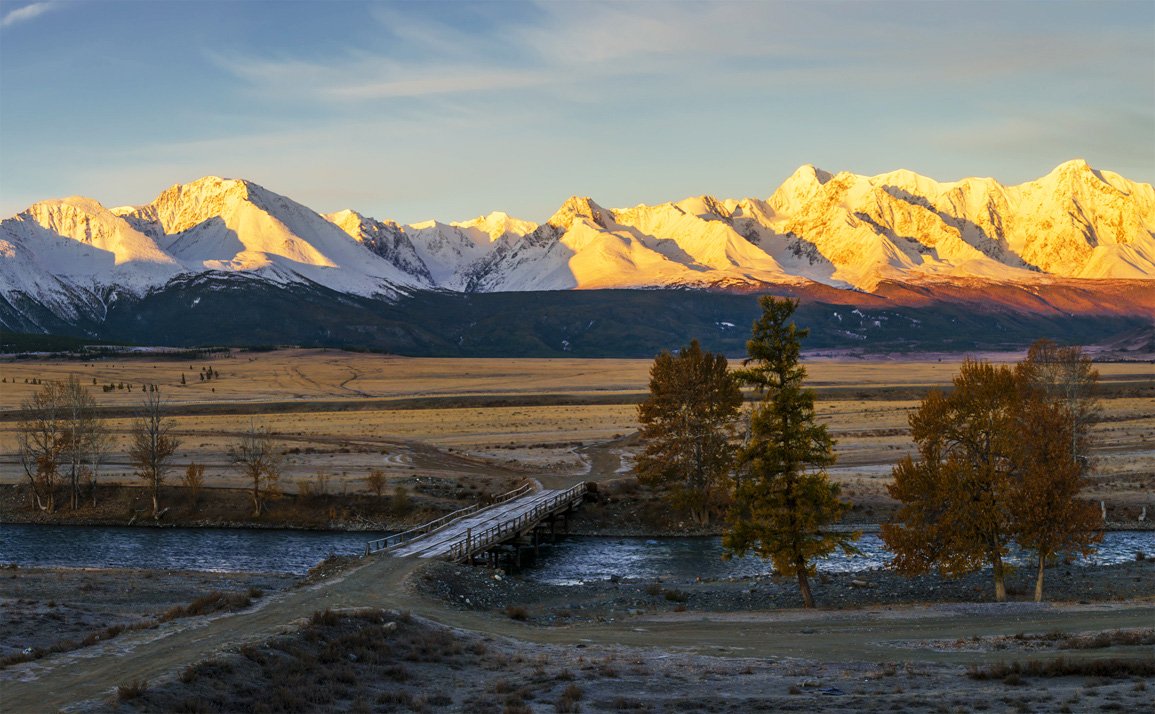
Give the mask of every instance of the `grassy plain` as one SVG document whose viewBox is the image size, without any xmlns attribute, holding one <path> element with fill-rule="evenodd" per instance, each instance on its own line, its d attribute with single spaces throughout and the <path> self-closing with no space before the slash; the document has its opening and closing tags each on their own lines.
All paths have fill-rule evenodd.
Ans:
<svg viewBox="0 0 1155 714">
<path fill-rule="evenodd" d="M 196 362 L 159 355 L 123 356 L 89 362 L 48 359 L 0 362 L 0 483 L 18 483 L 23 477 L 16 455 L 15 420 L 20 404 L 38 388 L 34 382 L 76 377 L 89 388 L 108 417 L 117 443 L 101 474 L 104 482 L 134 483 L 124 454 L 132 413 L 142 396 L 141 385 L 157 384 L 182 440 L 171 482 L 190 460 L 206 465 L 206 487 L 233 488 L 245 486 L 226 458 L 227 445 L 252 423 L 269 428 L 286 453 L 282 487 L 290 493 L 321 475 L 330 493 L 366 493 L 365 478 L 372 468 L 384 469 L 392 488 L 444 481 L 451 491 L 460 484 L 499 488 L 513 478 L 536 477 L 548 485 L 621 478 L 629 468 L 637 426 L 634 405 L 645 397 L 650 360 L 409 358 L 322 350 L 286 350 L 270 352 L 235 352 Z M 839 463 L 831 470 L 850 498 L 865 504 L 883 504 L 891 466 L 912 449 L 905 419 L 928 388 L 948 386 L 962 358 L 948 355 L 871 361 L 823 357 L 807 359 L 809 382 L 819 393 L 818 413 L 838 441 Z M 1107 502 L 1112 520 L 1133 521 L 1155 489 L 1155 366 L 1140 363 L 1098 364 L 1102 378 L 1103 420 L 1096 428 L 1098 472 L 1091 495 Z M 982 355 L 994 361 L 1013 361 L 1018 355 Z M 216 376 L 205 381 L 201 375 L 210 367 Z"/>
<path fill-rule="evenodd" d="M 410 560 L 364 559 L 347 570 L 283 590 L 276 582 L 248 609 L 130 630 L 77 650 L 0 670 L 6 704 L 13 712 L 73 705 L 95 699 L 86 711 L 232 711 L 255 691 L 289 697 L 300 710 L 1139 710 L 1148 703 L 1149 648 L 1112 646 L 1089 653 L 1036 652 L 1034 642 L 1057 631 L 1092 634 L 1150 632 L 1150 597 L 1133 595 L 1149 579 L 1147 560 L 1054 579 L 1056 598 L 1093 600 L 1091 604 L 969 604 L 889 594 L 880 574 L 867 590 L 851 579 L 840 592 L 872 597 L 865 605 L 809 613 L 769 606 L 769 594 L 788 586 L 775 581 L 677 584 L 689 594 L 677 602 L 646 595 L 648 583 L 604 583 L 610 608 L 589 609 L 589 618 L 553 627 L 538 622 L 551 602 L 524 582 L 446 566 L 444 581 L 480 603 L 482 594 L 522 594 L 509 602 L 530 610 L 530 622 L 517 621 L 499 598 L 490 609 L 439 596 Z M 419 494 L 494 491 L 528 475 L 557 486 L 583 479 L 626 480 L 637 431 L 634 405 L 645 396 L 649 360 L 422 360 L 328 351 L 235 352 L 229 357 L 191 363 L 156 356 L 81 362 L 59 360 L 0 361 L 0 484 L 24 479 L 15 456 L 15 420 L 20 403 L 38 387 L 32 382 L 73 376 L 92 389 L 119 442 L 102 479 L 134 483 L 122 453 L 142 384 L 157 384 L 184 442 L 176 461 L 207 464 L 207 486 L 221 491 L 245 485 L 224 458 L 227 446 L 251 421 L 270 428 L 287 457 L 286 491 L 327 473 L 330 492 L 365 493 L 368 470 L 385 469 L 392 489 L 404 485 Z M 810 382 L 819 392 L 819 413 L 838 440 L 839 462 L 832 471 L 846 495 L 884 514 L 891 465 L 912 449 L 905 423 L 910 411 L 929 387 L 948 386 L 960 357 L 891 361 L 809 359 Z M 123 623 L 125 608 L 147 614 L 225 584 L 198 574 L 10 569 L 4 575 L 10 621 L 45 626 L 9 630 L 10 650 L 28 646 L 32 630 L 42 636 L 63 619 L 75 623 L 61 635 L 80 641 L 90 629 Z M 1091 495 L 1107 503 L 1112 520 L 1132 525 L 1141 507 L 1155 516 L 1155 369 L 1150 364 L 1103 364 L 1103 421 L 1097 427 L 1097 474 Z M 1066 656 L 1080 663 L 1127 657 L 1148 668 L 1133 674 L 1054 678 L 1016 673 L 986 675 L 996 667 Z M 758 601 L 759 610 L 727 613 L 696 604 L 710 588 L 728 588 Z M 569 605 L 603 592 L 565 591 L 555 605 Z M 364 655 L 347 661 L 349 647 L 369 642 Z M 361 608 L 395 608 L 431 619 Z M 198 375 L 210 365 L 218 376 L 203 382 Z M 133 384 L 133 389 L 102 390 L 101 384 Z"/>
</svg>

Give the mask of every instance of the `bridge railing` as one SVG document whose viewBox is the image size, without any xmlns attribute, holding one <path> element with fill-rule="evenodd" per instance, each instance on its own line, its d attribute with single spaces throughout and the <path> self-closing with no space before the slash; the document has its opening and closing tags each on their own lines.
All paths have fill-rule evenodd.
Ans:
<svg viewBox="0 0 1155 714">
<path fill-rule="evenodd" d="M 460 561 L 495 544 L 514 536 L 533 526 L 546 517 L 567 507 L 584 496 L 588 488 L 586 483 L 582 482 L 537 504 L 531 509 L 515 518 L 476 532 L 470 531 L 464 536 L 450 545 L 445 558 L 452 562 Z"/>
<path fill-rule="evenodd" d="M 459 519 L 472 514 L 486 507 L 479 504 L 473 504 L 403 532 L 367 542 L 365 552 L 366 556 L 379 551 L 392 549 L 418 537 L 440 529 Z M 495 498 L 491 505 L 503 503 L 535 490 L 535 482 L 527 482 L 521 486 Z"/>
</svg>

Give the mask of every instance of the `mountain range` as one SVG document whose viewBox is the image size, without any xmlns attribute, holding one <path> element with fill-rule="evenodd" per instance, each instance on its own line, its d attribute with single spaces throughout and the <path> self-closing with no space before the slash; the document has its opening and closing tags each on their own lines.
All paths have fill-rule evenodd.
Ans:
<svg viewBox="0 0 1155 714">
<path fill-rule="evenodd" d="M 475 353 L 464 306 L 491 305 L 509 315 L 482 315 L 486 329 L 518 334 L 517 322 L 562 314 L 571 322 L 560 337 L 509 342 L 509 353 L 573 352 L 611 306 L 662 309 L 661 303 L 728 305 L 750 293 L 773 292 L 797 296 L 823 324 L 839 315 L 821 341 L 834 345 L 869 342 L 886 321 L 872 317 L 852 326 L 855 311 L 874 310 L 906 315 L 908 337 L 890 337 L 926 349 L 959 336 L 918 329 L 957 313 L 977 332 L 1006 333 L 1009 320 L 1028 336 L 1030 323 L 1047 320 L 1047 331 L 1060 339 L 1096 336 L 1075 325 L 1085 318 L 1101 332 L 1148 325 L 1155 314 L 1155 189 L 1077 160 L 1065 163 L 1038 180 L 1008 187 L 986 177 L 943 183 L 903 170 L 870 177 L 801 166 L 766 199 L 701 196 L 661 204 L 609 210 L 587 197 L 571 197 L 542 225 L 496 212 L 464 222 L 401 224 L 347 210 L 324 215 L 247 180 L 208 177 L 167 189 L 148 205 L 110 208 L 81 196 L 43 201 L 0 223 L 0 326 L 5 330 L 196 345 L 205 342 L 338 344 L 416 353 Z M 626 351 L 608 335 L 587 344 L 589 354 L 617 354 L 676 346 L 702 325 L 690 320 Z M 752 310 L 718 308 L 717 320 L 704 318 L 707 329 L 724 333 Z M 210 303 L 231 319 L 200 319 Z M 501 353 L 500 340 L 491 336 L 489 353 Z M 252 317 L 229 303 L 265 312 Z M 630 331 L 622 318 L 611 334 Z"/>
</svg>

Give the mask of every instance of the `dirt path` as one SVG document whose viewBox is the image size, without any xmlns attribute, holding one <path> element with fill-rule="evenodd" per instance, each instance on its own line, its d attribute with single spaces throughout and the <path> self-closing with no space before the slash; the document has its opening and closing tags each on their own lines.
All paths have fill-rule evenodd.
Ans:
<svg viewBox="0 0 1155 714">
<path fill-rule="evenodd" d="M 74 703 L 106 696 L 119 684 L 138 679 L 154 680 L 219 652 L 298 628 L 311 614 L 319 610 L 370 607 L 406 609 L 448 626 L 546 644 L 588 644 L 657 647 L 668 651 L 738 657 L 795 657 L 826 662 L 931 661 L 960 663 L 990 661 L 1005 655 L 928 648 L 922 641 L 1017 633 L 1073 632 L 1149 626 L 1155 621 L 1155 602 L 1057 606 L 1025 603 L 874 607 L 860 610 L 810 612 L 791 610 L 733 614 L 671 613 L 637 617 L 622 621 L 551 628 L 534 627 L 482 612 L 458 610 L 413 592 L 405 581 L 422 564 L 414 560 L 377 558 L 356 569 L 326 581 L 276 595 L 250 611 L 213 618 L 171 622 L 159 628 L 124 635 L 100 645 L 10 668 L 0 674 L 0 709 L 15 712 L 55 711 Z"/>
</svg>

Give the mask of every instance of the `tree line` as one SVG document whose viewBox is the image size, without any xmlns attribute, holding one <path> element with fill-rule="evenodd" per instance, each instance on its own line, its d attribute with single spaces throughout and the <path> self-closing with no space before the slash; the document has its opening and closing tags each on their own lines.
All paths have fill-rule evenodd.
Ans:
<svg viewBox="0 0 1155 714">
<path fill-rule="evenodd" d="M 94 398 L 74 375 L 65 380 L 48 382 L 21 403 L 17 427 L 17 442 L 21 466 L 28 483 L 33 506 L 50 513 L 58 509 L 57 496 L 62 489 L 68 494 L 68 506 L 74 510 L 80 508 L 83 492 L 86 488 L 96 506 L 96 487 L 101 467 L 112 451 L 113 440 L 104 419 L 99 415 Z M 150 492 L 153 519 L 163 514 L 160 498 L 161 488 L 175 468 L 174 460 L 181 443 L 175 432 L 176 421 L 168 416 L 159 391 L 146 391 L 130 427 L 127 456 L 135 474 Z M 268 500 L 278 495 L 282 461 L 271 434 L 264 428 L 251 421 L 249 427 L 227 448 L 228 460 L 244 473 L 255 517 L 260 517 Z M 195 496 L 204 485 L 204 466 L 190 462 L 183 473 L 184 483 Z"/>
<path fill-rule="evenodd" d="M 881 537 L 894 554 L 892 568 L 912 576 L 933 570 L 951 576 L 991 567 L 996 600 L 1005 600 L 1006 558 L 1014 544 L 1035 554 L 1037 565 L 1035 600 L 1042 600 L 1045 564 L 1061 554 L 1090 554 L 1101 537 L 1096 507 L 1079 497 L 1089 474 L 1090 427 L 1098 416 L 1094 390 L 1099 376 L 1082 350 L 1041 340 L 1013 367 L 966 359 L 948 392 L 932 389 L 908 418 L 917 454 L 895 464 L 888 492 L 901 504 L 893 521 L 882 526 Z M 805 607 L 815 606 L 809 580 L 816 573 L 816 561 L 838 549 L 852 553 L 859 533 L 834 528 L 851 506 L 825 472 L 835 461 L 834 441 L 816 418 L 814 392 L 804 387 L 806 371 L 801 362 L 801 341 L 809 333 L 791 320 L 797 301 L 764 296 L 741 369 L 731 370 L 724 355 L 703 351 L 696 340 L 676 353 L 659 353 L 650 369 L 649 396 L 638 408 L 642 446 L 634 470 L 639 481 L 663 490 L 673 505 L 704 526 L 718 510 L 724 513 L 723 558 L 754 554 L 771 561 L 777 573 L 796 577 Z M 757 401 L 744 411 L 743 387 L 751 390 Z"/>
</svg>

